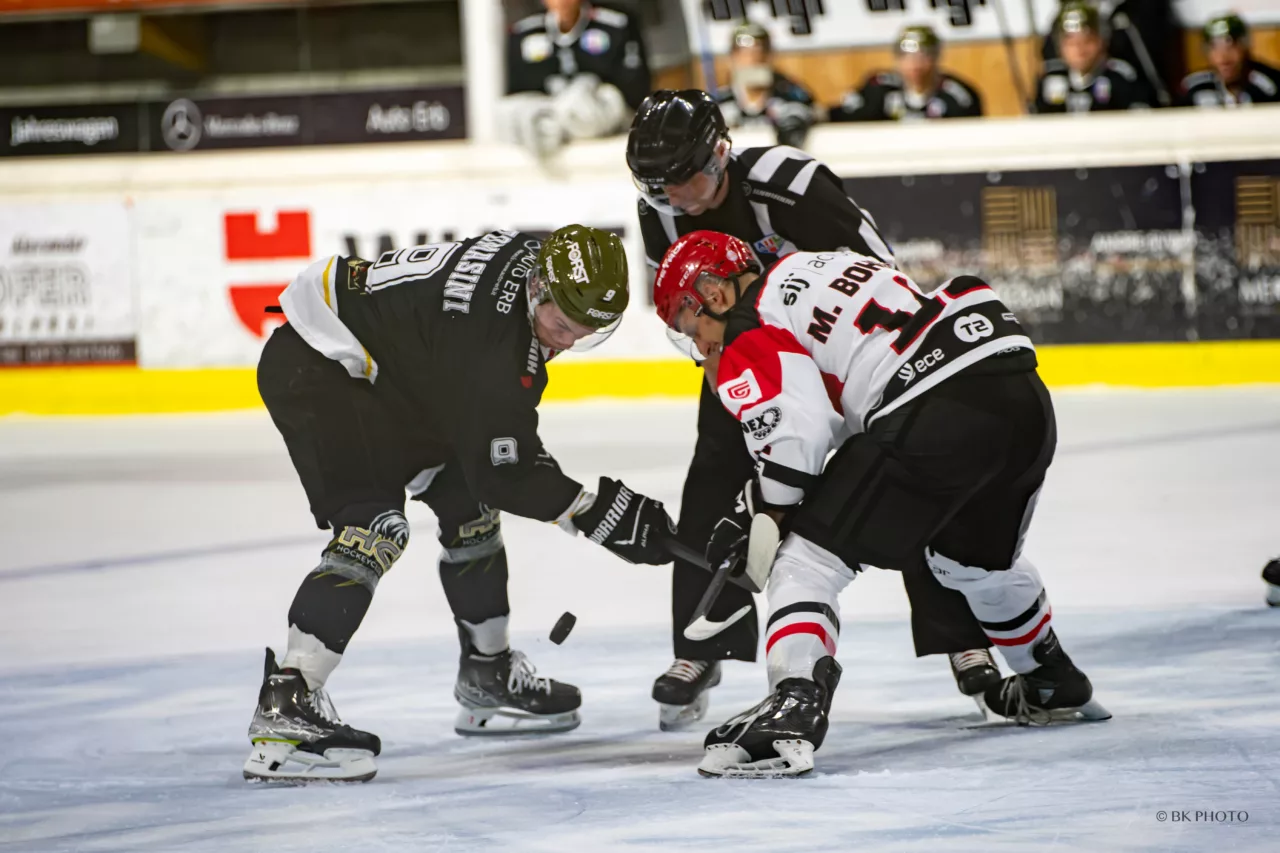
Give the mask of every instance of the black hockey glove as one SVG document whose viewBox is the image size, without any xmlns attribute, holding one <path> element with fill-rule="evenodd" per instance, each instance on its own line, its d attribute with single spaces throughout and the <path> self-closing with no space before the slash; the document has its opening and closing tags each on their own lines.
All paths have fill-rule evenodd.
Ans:
<svg viewBox="0 0 1280 853">
<path fill-rule="evenodd" d="M 731 576 L 739 573 L 743 569 L 744 558 L 748 548 L 752 518 L 763 506 L 757 481 L 753 477 L 737 495 L 732 513 L 722 518 L 715 526 L 706 548 L 705 555 L 712 569 L 719 569 L 727 560 L 731 565 Z"/>
<path fill-rule="evenodd" d="M 640 564 L 660 565 L 673 560 L 665 543 L 673 535 L 674 525 L 662 503 L 628 489 L 619 481 L 601 476 L 596 498 L 592 506 L 574 516 L 573 523 L 585 536 L 627 561 Z"/>
</svg>

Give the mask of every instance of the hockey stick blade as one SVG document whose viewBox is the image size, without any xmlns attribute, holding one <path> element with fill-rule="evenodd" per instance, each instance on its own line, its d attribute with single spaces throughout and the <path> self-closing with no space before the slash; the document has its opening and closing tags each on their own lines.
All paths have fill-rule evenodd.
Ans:
<svg viewBox="0 0 1280 853">
<path fill-rule="evenodd" d="M 722 622 L 716 622 L 709 619 L 708 615 L 726 584 L 731 567 L 730 563 L 726 562 L 717 569 L 683 633 L 686 638 L 695 641 L 705 640 L 715 636 L 730 627 L 753 610 L 750 605 L 743 606 L 733 613 L 729 618 Z"/>
</svg>

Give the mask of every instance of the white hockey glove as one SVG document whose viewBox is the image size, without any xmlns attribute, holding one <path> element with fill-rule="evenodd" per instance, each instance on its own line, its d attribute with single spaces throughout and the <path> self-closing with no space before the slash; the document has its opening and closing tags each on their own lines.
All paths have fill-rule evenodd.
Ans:
<svg viewBox="0 0 1280 853">
<path fill-rule="evenodd" d="M 755 592 L 762 592 L 770 573 L 781 535 L 777 522 L 765 511 L 766 505 L 761 496 L 758 483 L 754 478 L 748 481 L 736 499 L 732 513 L 722 518 L 715 526 L 705 552 L 708 562 L 713 569 L 730 564 L 730 578 Z"/>
<path fill-rule="evenodd" d="M 540 159 L 549 156 L 559 149 L 566 141 L 565 134 L 556 116 L 553 97 L 539 93 L 529 92 L 505 96 L 498 104 L 497 117 L 497 133 L 500 140 L 518 145 Z"/>
<path fill-rule="evenodd" d="M 606 136 L 619 131 L 626 124 L 629 109 L 619 89 L 611 84 L 603 83 L 594 74 L 578 74 L 553 99 L 554 114 L 561 129 L 572 139 L 585 139 Z"/>
</svg>

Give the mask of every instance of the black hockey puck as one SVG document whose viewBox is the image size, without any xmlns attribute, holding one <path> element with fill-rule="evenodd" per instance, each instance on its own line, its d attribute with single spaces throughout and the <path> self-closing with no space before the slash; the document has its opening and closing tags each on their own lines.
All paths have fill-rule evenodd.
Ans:
<svg viewBox="0 0 1280 853">
<path fill-rule="evenodd" d="M 558 645 L 563 643 L 573 629 L 576 623 L 576 616 L 570 612 L 565 612 L 557 621 L 550 633 L 549 637 L 552 642 Z"/>
</svg>

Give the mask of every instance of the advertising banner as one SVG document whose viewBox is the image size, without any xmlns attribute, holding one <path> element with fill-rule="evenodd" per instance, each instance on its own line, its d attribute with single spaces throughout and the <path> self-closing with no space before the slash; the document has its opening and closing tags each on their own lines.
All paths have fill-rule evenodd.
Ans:
<svg viewBox="0 0 1280 853">
<path fill-rule="evenodd" d="M 745 15 L 769 28 L 775 49 L 784 51 L 891 45 L 901 28 L 910 24 L 929 24 L 944 42 L 998 40 L 1005 36 L 1022 37 L 1048 33 L 1060 4 L 1057 0 L 1027 0 L 1021 4 L 998 0 L 787 0 L 681 0 L 686 21 L 702 23 L 688 27 L 691 51 L 696 55 L 708 50 L 718 55 L 727 52 L 731 29 Z M 1271 0 L 1238 0 L 1227 5 L 1216 0 L 1173 0 L 1177 18 L 1184 26 L 1194 28 L 1230 8 L 1256 27 L 1280 24 L 1280 5 Z M 1118 3 L 1102 3 L 1103 8 L 1114 8 Z"/>
<path fill-rule="evenodd" d="M 964 271 L 985 277 L 1041 343 L 1120 341 L 1187 340 L 1190 335 L 1185 279 L 1192 263 L 1195 233 L 1183 229 L 1183 190 L 1179 168 L 1169 165 L 852 179 L 844 182 L 853 199 L 872 212 L 906 272 L 928 288 Z"/>
<path fill-rule="evenodd" d="M 312 260 L 330 253 L 375 258 L 392 248 L 468 238 L 498 227 L 528 231 L 540 236 L 574 221 L 618 232 L 628 246 L 635 288 L 642 293 L 649 285 L 634 226 L 634 188 L 627 181 L 558 185 L 528 184 L 500 192 L 485 191 L 456 181 L 376 183 L 358 193 L 319 188 L 228 192 L 224 194 L 142 200 L 137 205 L 137 253 L 153 261 L 139 271 L 143 333 L 141 359 L 144 366 L 246 365 L 255 363 L 263 341 L 282 315 L 264 313 L 287 283 Z M 673 356 L 660 322 L 639 292 L 623 326 L 600 351 L 582 357 Z"/>
<path fill-rule="evenodd" d="M 39 156 L 130 151 L 138 151 L 140 136 L 140 116 L 138 103 L 28 107 L 0 107 L 0 156 Z"/>
<path fill-rule="evenodd" d="M 44 364 L 135 363 L 136 320 L 135 315 L 129 212 L 124 202 L 11 204 L 0 206 L 0 366 Z"/>
<path fill-rule="evenodd" d="M 307 145 L 460 139 L 466 136 L 465 95 L 461 85 L 397 90 L 225 98 L 177 97 L 164 101 L 115 104 L 0 108 L 0 156 L 41 156 L 110 152 L 219 150 Z"/>
<path fill-rule="evenodd" d="M 226 98 L 181 98 L 150 105 L 148 123 L 150 149 L 177 151 L 416 140 L 465 138 L 464 92 L 460 86 L 405 90 L 357 92 L 287 96 Z"/>
</svg>

